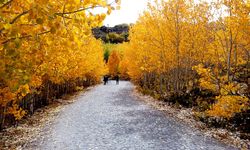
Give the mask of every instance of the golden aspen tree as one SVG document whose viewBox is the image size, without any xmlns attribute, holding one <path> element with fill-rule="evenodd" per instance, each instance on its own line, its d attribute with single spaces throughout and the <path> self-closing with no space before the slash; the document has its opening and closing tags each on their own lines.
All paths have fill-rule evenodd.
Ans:
<svg viewBox="0 0 250 150">
<path fill-rule="evenodd" d="M 176 1 L 170 1 L 168 2 L 157 3 L 154 5 L 149 5 L 149 10 L 143 15 L 135 26 L 131 29 L 130 38 L 130 45 L 134 48 L 139 46 L 136 50 L 139 54 L 139 49 L 143 49 L 140 55 L 145 55 L 136 58 L 142 59 L 140 68 L 144 71 L 144 77 L 146 77 L 149 73 L 152 79 L 153 76 L 155 81 L 158 79 L 160 91 L 167 89 L 173 89 L 177 92 L 183 88 L 189 79 L 185 77 L 190 71 L 193 63 L 198 63 L 194 61 L 191 64 L 191 57 L 198 59 L 195 55 L 198 55 L 197 50 L 196 43 L 203 44 L 208 38 L 199 38 L 206 34 L 206 27 L 200 28 L 207 22 L 206 15 L 207 6 L 204 4 L 191 9 L 192 2 Z M 202 16 L 198 19 L 195 17 L 198 15 Z M 192 16 L 191 12 L 197 12 Z M 136 69 L 131 69 L 130 73 Z M 139 80 L 143 75 L 139 75 Z M 184 82 L 179 82 L 183 80 L 187 80 Z M 190 79 L 193 75 L 189 75 Z M 190 61 L 187 63 L 187 58 Z M 187 56 L 187 54 L 191 55 L 193 56 Z"/>
<path fill-rule="evenodd" d="M 109 72 L 111 76 L 115 76 L 119 74 L 119 73 L 120 57 L 117 51 L 115 50 L 113 50 L 110 55 L 109 57 L 108 64 Z"/>
<path fill-rule="evenodd" d="M 19 105 L 20 101 L 29 94 L 42 92 L 36 90 L 50 85 L 45 83 L 50 82 L 54 84 L 62 84 L 71 85 L 73 81 L 79 79 L 94 78 L 97 82 L 103 73 L 104 67 L 102 49 L 101 42 L 92 37 L 91 28 L 101 25 L 107 14 L 111 13 L 113 6 L 120 5 L 120 1 L 117 1 L 111 5 L 105 0 L 93 0 L 81 1 L 69 0 L 65 1 L 61 0 L 53 1 L 37 0 L 31 1 L 29 0 L 24 2 L 20 0 L 5 0 L 0 2 L 0 91 L 0 129 L 4 123 L 4 118 L 6 114 L 13 114 L 17 120 L 21 119 L 25 112 Z M 104 8 L 108 12 L 96 14 L 91 13 L 94 8 Z M 51 88 L 47 87 L 47 94 L 48 96 Z"/>
<path fill-rule="evenodd" d="M 245 111 L 249 108 L 249 98 L 243 94 L 239 92 L 244 88 L 244 83 L 240 83 L 240 78 L 238 70 L 243 67 L 247 65 L 247 57 L 248 53 L 245 48 L 246 44 L 245 32 L 249 30 L 246 23 L 247 19 L 249 22 L 249 17 L 247 17 L 249 13 L 249 9 L 247 12 L 247 6 L 246 2 L 242 1 L 235 1 L 225 0 L 218 3 L 220 9 L 223 7 L 227 13 L 226 16 L 221 16 L 219 20 L 213 23 L 215 27 L 211 28 L 215 38 L 211 42 L 211 47 L 210 51 L 215 53 L 210 53 L 209 57 L 214 59 L 206 60 L 214 65 L 214 67 L 207 68 L 203 66 L 198 66 L 197 71 L 202 77 L 200 80 L 200 84 L 204 89 L 209 89 L 220 95 L 216 97 L 217 101 L 209 111 L 207 111 L 208 115 L 212 116 L 230 118 L 234 116 L 236 112 L 237 113 Z M 222 70 L 227 70 L 226 73 Z"/>
<path fill-rule="evenodd" d="M 246 91 L 242 92 L 248 87 L 249 81 L 249 51 L 249 2 L 245 1 L 222 0 L 215 3 L 211 3 L 199 1 L 170 0 L 168 1 L 156 1 L 152 4 L 148 4 L 148 9 L 140 17 L 136 24 L 130 30 L 130 42 L 122 45 L 124 45 L 124 59 L 127 63 L 127 71 L 130 77 L 134 82 L 152 93 L 163 95 L 167 98 L 187 93 L 190 85 L 199 84 L 199 89 L 212 91 L 218 97 L 214 97 L 215 101 L 210 110 L 206 111 L 208 116 L 212 116 L 228 118 L 232 117 L 237 113 L 245 111 L 249 108 L 249 96 Z M 220 15 L 221 11 L 223 15 Z"/>
</svg>

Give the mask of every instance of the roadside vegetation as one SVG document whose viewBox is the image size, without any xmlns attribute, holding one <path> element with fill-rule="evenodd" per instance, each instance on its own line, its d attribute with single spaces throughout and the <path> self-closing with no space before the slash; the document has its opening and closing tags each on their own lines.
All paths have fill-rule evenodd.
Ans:
<svg viewBox="0 0 250 150">
<path fill-rule="evenodd" d="M 58 0 L 45 1 L 41 0 L 29 1 L 11 0 L 1 0 L 0 6 L 0 130 L 11 125 L 17 124 L 20 120 L 33 114 L 35 110 L 52 103 L 55 99 L 98 83 L 103 75 L 114 77 L 118 75 L 121 79 L 130 80 L 139 88 L 142 93 L 150 95 L 172 106 L 191 108 L 196 119 L 205 123 L 210 127 L 225 128 L 235 132 L 239 132 L 242 139 L 250 139 L 250 29 L 249 22 L 250 4 L 248 0 L 219 0 L 212 3 L 190 0 L 172 0 L 157 2 L 148 5 L 148 9 L 140 17 L 136 24 L 130 25 L 123 24 L 112 27 L 106 27 L 101 25 L 106 16 L 114 10 L 113 6 L 119 6 L 121 1 L 117 0 L 111 5 L 105 0 L 68 1 Z M 92 14 L 91 10 L 97 7 L 103 7 L 108 12 L 99 14 Z"/>
<path fill-rule="evenodd" d="M 135 25 L 131 27 L 129 34 L 129 42 L 119 46 L 124 53 L 124 57 L 121 63 L 124 63 L 127 73 L 133 82 L 140 88 L 143 93 L 151 95 L 167 103 L 183 107 L 193 108 L 196 118 L 204 122 L 209 126 L 226 128 L 241 133 L 241 138 L 250 139 L 250 81 L 250 35 L 249 20 L 250 5 L 249 1 L 236 1 L 226 0 L 213 3 L 199 2 L 179 0 L 170 0 L 165 2 L 154 3 L 148 6 L 148 10 L 143 13 Z"/>
<path fill-rule="evenodd" d="M 56 1 L 34 0 L 23 1 L 19 0 L 2 0 L 0 3 L 0 98 L 0 130 L 11 125 L 16 124 L 24 117 L 34 113 L 36 109 L 50 104 L 54 99 L 100 82 L 100 78 L 105 72 L 105 64 L 103 61 L 103 51 L 102 42 L 94 38 L 91 29 L 101 25 L 106 16 L 110 14 L 120 2 L 116 0 L 112 5 L 105 0 L 70 1 L 58 0 Z M 107 12 L 92 15 L 91 11 L 97 7 L 101 7 Z"/>
</svg>

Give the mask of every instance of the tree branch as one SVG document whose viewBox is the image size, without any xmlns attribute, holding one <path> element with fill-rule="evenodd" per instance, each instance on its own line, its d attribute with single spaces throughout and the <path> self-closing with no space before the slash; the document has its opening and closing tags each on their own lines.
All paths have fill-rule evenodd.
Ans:
<svg viewBox="0 0 250 150">
<path fill-rule="evenodd" d="M 25 35 L 27 36 L 18 37 L 14 37 L 7 40 L 1 43 L 1 44 L 5 44 L 16 39 L 20 39 L 29 38 L 33 36 L 31 35 Z M 45 31 L 37 34 L 38 35 L 43 35 L 51 32 L 50 29 L 49 31 Z"/>
<path fill-rule="evenodd" d="M 61 15 L 72 14 L 76 13 L 90 9 L 101 7 L 103 6 L 92 6 L 90 7 L 84 8 L 77 10 L 69 12 L 57 13 L 54 14 L 56 15 Z"/>
<path fill-rule="evenodd" d="M 16 21 L 22 16 L 28 13 L 30 10 L 26 10 L 28 11 L 25 11 L 22 13 L 16 16 L 10 23 L 11 24 L 15 23 L 15 21 Z"/>
<path fill-rule="evenodd" d="M 56 14 L 56 15 L 61 17 L 63 18 L 70 19 L 74 19 L 69 17 L 62 15 L 64 14 Z"/>
<path fill-rule="evenodd" d="M 1 6 L 0 7 L 1 10 L 3 8 L 10 4 L 13 0 L 11 0 L 7 2 Z"/>
</svg>

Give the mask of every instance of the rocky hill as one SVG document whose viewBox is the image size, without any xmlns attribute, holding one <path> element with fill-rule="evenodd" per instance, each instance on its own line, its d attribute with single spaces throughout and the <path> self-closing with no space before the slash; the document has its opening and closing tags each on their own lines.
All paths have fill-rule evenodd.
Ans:
<svg viewBox="0 0 250 150">
<path fill-rule="evenodd" d="M 129 29 L 129 25 L 127 24 L 122 24 L 112 27 L 108 27 L 104 26 L 92 29 L 92 32 L 96 39 L 101 39 L 106 43 L 119 43 L 126 42 L 128 41 Z"/>
</svg>

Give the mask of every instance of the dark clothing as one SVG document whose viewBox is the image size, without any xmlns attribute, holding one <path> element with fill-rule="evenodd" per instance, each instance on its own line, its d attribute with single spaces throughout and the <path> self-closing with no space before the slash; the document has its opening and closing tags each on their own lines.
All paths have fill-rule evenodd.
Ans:
<svg viewBox="0 0 250 150">
<path fill-rule="evenodd" d="M 117 86 L 119 83 L 119 77 L 118 75 L 115 77 L 116 81 Z"/>
<path fill-rule="evenodd" d="M 103 82 L 104 80 L 104 84 L 105 86 L 108 82 L 108 76 L 104 76 Z"/>
</svg>

